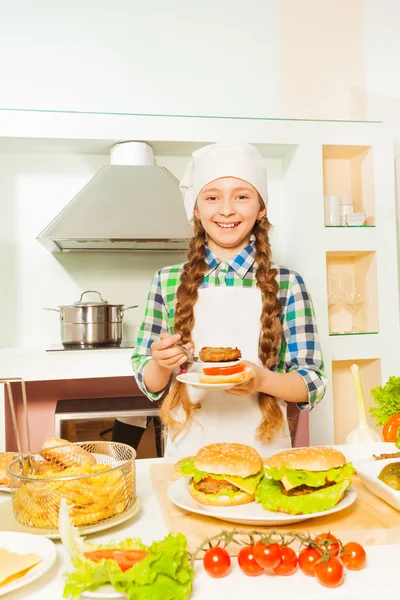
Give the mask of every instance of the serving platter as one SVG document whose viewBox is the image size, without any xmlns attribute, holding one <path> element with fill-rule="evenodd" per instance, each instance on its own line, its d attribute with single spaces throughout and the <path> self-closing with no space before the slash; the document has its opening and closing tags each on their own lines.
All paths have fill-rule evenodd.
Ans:
<svg viewBox="0 0 400 600">
<path fill-rule="evenodd" d="M 354 463 L 354 466 L 360 478 L 369 490 L 386 502 L 394 508 L 400 511 L 400 490 L 396 490 L 391 487 L 379 479 L 378 476 L 384 467 L 392 463 L 400 463 L 400 458 L 391 458 L 393 459 L 371 460 L 367 460 Z"/>
<path fill-rule="evenodd" d="M 324 516 L 338 512 L 347 508 L 353 504 L 356 499 L 357 495 L 354 489 L 350 487 L 343 498 L 336 506 L 329 510 L 314 513 L 298 515 L 292 515 L 264 510 L 261 504 L 255 502 L 229 507 L 225 507 L 200 504 L 192 497 L 188 489 L 188 484 L 189 478 L 182 478 L 169 485 L 168 490 L 168 497 L 175 505 L 184 510 L 194 513 L 234 523 L 255 526 L 274 526 L 298 523 L 310 519 Z"/>
</svg>

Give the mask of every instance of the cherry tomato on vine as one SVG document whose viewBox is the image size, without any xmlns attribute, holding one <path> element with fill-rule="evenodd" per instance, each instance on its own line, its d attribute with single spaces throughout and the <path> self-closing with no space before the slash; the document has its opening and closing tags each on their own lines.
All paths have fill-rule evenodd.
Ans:
<svg viewBox="0 0 400 600">
<path fill-rule="evenodd" d="M 324 547 L 327 552 L 332 556 L 338 556 L 340 551 L 340 546 L 336 538 L 333 534 L 329 533 L 322 533 L 315 538 L 315 542 L 319 544 Z M 326 539 L 327 540 L 333 543 L 324 543 Z"/>
<path fill-rule="evenodd" d="M 298 563 L 301 570 L 307 575 L 311 576 L 315 576 L 314 568 L 316 563 L 321 559 L 321 553 L 316 548 L 310 547 L 304 547 L 301 551 L 298 557 Z"/>
<path fill-rule="evenodd" d="M 268 545 L 261 543 L 256 543 L 254 546 L 254 556 L 255 560 L 259 565 L 265 569 L 272 569 L 278 566 L 282 559 L 282 553 L 281 546 L 277 543 L 268 544 Z"/>
<path fill-rule="evenodd" d="M 281 547 L 282 558 L 280 563 L 272 570 L 279 575 L 291 575 L 296 571 L 298 562 L 297 556 L 294 550 L 287 546 Z"/>
<path fill-rule="evenodd" d="M 346 568 L 350 570 L 357 570 L 361 569 L 365 566 L 366 562 L 366 552 L 363 546 L 356 542 L 350 542 L 344 545 L 345 554 L 342 554 L 341 559 Z"/>
<path fill-rule="evenodd" d="M 220 578 L 225 576 L 229 573 L 231 565 L 231 560 L 229 555 L 227 551 L 220 547 L 216 546 L 208 549 L 205 553 L 203 559 L 203 564 L 204 568 L 209 576 L 216 578 Z"/>
<path fill-rule="evenodd" d="M 340 585 L 343 581 L 344 577 L 344 568 L 341 562 L 335 557 L 331 557 L 328 560 L 319 562 L 315 565 L 314 571 L 316 577 L 321 584 L 327 587 L 336 587 Z"/>
<path fill-rule="evenodd" d="M 243 572 L 247 575 L 252 576 L 256 576 L 260 575 L 264 571 L 263 567 L 258 564 L 255 559 L 254 554 L 254 546 L 246 546 L 242 547 L 238 554 L 238 562 L 239 566 Z"/>
</svg>

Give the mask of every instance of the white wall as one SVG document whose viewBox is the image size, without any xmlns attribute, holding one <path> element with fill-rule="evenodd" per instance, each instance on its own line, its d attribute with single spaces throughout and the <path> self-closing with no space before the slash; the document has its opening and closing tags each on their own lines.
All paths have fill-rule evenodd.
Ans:
<svg viewBox="0 0 400 600">
<path fill-rule="evenodd" d="M 384 121 L 394 141 L 396 155 L 400 157 L 400 79 L 399 75 L 400 55 L 400 37 L 399 33 L 400 19 L 400 2 L 396 0 L 364 0 L 365 32 L 365 74 L 366 82 L 367 118 Z M 400 258 L 400 174 L 399 159 L 397 159 L 396 169 L 397 173 L 397 222 L 398 254 Z M 399 262 L 399 282 L 400 280 L 400 260 Z"/>
<path fill-rule="evenodd" d="M 81 292 L 87 289 L 98 289 L 110 303 L 139 304 L 139 308 L 127 312 L 124 319 L 124 340 L 134 340 L 143 315 L 151 277 L 160 267 L 184 260 L 184 255 L 164 254 L 77 253 L 51 254 L 36 240 L 36 236 L 48 223 L 72 198 L 99 168 L 108 162 L 108 155 L 45 153 L 25 154 L 0 152 L 0 347 L 19 346 L 43 346 L 60 342 L 59 317 L 56 313 L 44 311 L 42 307 L 55 307 L 78 300 Z M 283 215 L 280 202 L 282 183 L 280 176 L 282 162 L 278 159 L 268 159 L 267 164 L 270 183 L 270 218 L 277 227 L 273 235 L 276 261 L 284 259 Z M 158 157 L 157 162 L 167 166 L 179 179 L 188 161 L 188 157 L 171 156 Z"/>
<path fill-rule="evenodd" d="M 71 0 L 64 2 L 49 0 L 0 0 L 0 107 L 116 112 L 207 115 L 279 116 L 278 104 L 279 94 L 277 41 L 278 0 L 203 0 L 199 2 L 184 0 L 112 0 Z"/>
</svg>

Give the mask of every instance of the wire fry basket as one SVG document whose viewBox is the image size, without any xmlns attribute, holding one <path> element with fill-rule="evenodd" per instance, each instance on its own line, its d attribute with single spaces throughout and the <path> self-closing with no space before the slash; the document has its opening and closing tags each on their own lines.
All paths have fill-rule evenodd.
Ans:
<svg viewBox="0 0 400 600">
<path fill-rule="evenodd" d="M 136 501 L 136 491 L 135 450 L 127 445 L 114 442 L 94 441 L 96 442 L 82 442 L 49 448 L 30 454 L 31 471 L 27 474 L 19 458 L 15 460 L 8 467 L 14 515 L 17 521 L 25 526 L 43 530 L 47 533 L 54 533 L 58 531 L 58 517 L 61 498 L 65 498 L 70 506 L 70 515 L 73 522 L 78 528 L 107 522 L 129 510 Z"/>
</svg>

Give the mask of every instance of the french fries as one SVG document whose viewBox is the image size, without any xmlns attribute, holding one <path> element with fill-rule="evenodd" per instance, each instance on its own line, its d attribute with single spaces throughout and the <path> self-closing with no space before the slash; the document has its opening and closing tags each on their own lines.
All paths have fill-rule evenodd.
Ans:
<svg viewBox="0 0 400 600">
<path fill-rule="evenodd" d="M 13 503 L 15 516 L 19 522 L 25 525 L 38 528 L 57 528 L 59 508 L 61 498 L 65 497 L 71 506 L 70 512 L 73 523 L 78 526 L 93 524 L 121 513 L 127 508 L 135 496 L 135 487 L 134 466 L 129 462 L 116 469 L 104 464 L 91 464 L 86 459 L 78 466 L 67 467 L 60 470 L 60 465 L 52 463 L 38 472 L 29 477 L 29 481 L 23 480 L 13 493 Z"/>
</svg>

